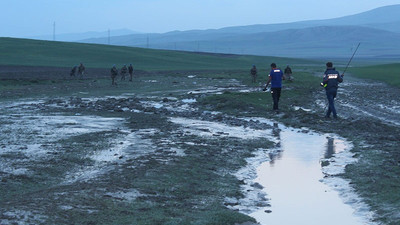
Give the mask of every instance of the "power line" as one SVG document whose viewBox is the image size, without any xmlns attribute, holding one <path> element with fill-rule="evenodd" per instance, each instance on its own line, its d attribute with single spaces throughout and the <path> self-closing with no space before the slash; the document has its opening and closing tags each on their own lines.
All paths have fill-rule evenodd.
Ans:
<svg viewBox="0 0 400 225">
<path fill-rule="evenodd" d="M 55 41 L 55 21 L 53 24 L 53 41 Z"/>
<path fill-rule="evenodd" d="M 108 29 L 108 45 L 110 45 L 110 29 Z"/>
</svg>

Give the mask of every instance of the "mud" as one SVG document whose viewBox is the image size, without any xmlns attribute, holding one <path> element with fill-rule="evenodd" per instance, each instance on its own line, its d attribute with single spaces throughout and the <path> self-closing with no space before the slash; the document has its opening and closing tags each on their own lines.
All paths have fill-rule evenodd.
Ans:
<svg viewBox="0 0 400 225">
<path fill-rule="evenodd" d="M 386 124 L 400 126 L 400 91 L 399 89 L 380 82 L 363 80 L 349 76 L 346 76 L 343 83 L 340 86 L 336 100 L 337 110 L 341 116 L 347 119 L 370 118 L 377 119 Z M 326 108 L 326 99 L 323 98 L 323 94 L 321 94 L 316 102 L 321 107 Z"/>
<path fill-rule="evenodd" d="M 236 79 L 214 81 L 186 71 L 186 79 L 179 80 L 178 88 L 165 92 L 151 89 L 147 92 L 136 93 L 120 92 L 113 95 L 92 95 L 91 91 L 96 85 L 84 90 L 72 89 L 73 93 L 88 97 L 79 97 L 75 94 L 57 97 L 38 97 L 31 99 L 8 99 L 15 92 L 8 90 L 1 93 L 8 100 L 1 103 L 1 136 L 0 147 L 1 203 L 0 218 L 2 224 L 23 223 L 71 223 L 92 224 L 101 221 L 116 222 L 132 221 L 141 225 L 151 220 L 154 224 L 168 222 L 182 225 L 183 218 L 207 225 L 206 218 L 217 210 L 220 216 L 230 212 L 224 209 L 249 215 L 257 209 L 263 209 L 265 213 L 274 214 L 274 210 L 268 210 L 275 204 L 269 198 L 268 188 L 256 181 L 257 173 L 253 168 L 281 158 L 282 150 L 276 127 L 279 120 L 303 129 L 285 128 L 293 132 L 308 135 L 315 135 L 308 127 L 328 133 L 336 133 L 330 130 L 338 121 L 329 121 L 329 130 L 324 123 L 309 124 L 324 108 L 324 96 L 315 93 L 313 103 L 302 106 L 293 106 L 292 117 L 284 114 L 267 121 L 263 118 L 233 116 L 214 111 L 205 111 L 200 109 L 199 99 L 229 91 L 242 92 L 258 92 L 260 88 L 244 86 Z M 361 85 L 356 93 L 350 85 L 343 85 L 338 98 L 338 111 L 343 121 L 376 119 L 391 126 L 399 124 L 397 89 L 390 89 L 377 99 L 367 91 L 362 91 L 361 81 L 349 79 L 350 84 Z M 355 164 L 354 158 L 361 154 L 344 151 L 323 160 L 325 177 L 320 180 L 341 195 L 341 199 L 358 210 L 360 217 L 368 218 L 369 208 L 357 193 L 360 189 L 353 189 L 351 178 L 343 179 L 346 165 Z M 36 74 L 37 78 L 45 78 L 52 74 L 58 77 L 67 69 L 39 68 L 23 68 Z M 0 73 L 5 78 L 14 73 L 26 78 L 27 74 L 18 68 L 2 66 Z M 151 87 L 167 81 L 165 77 L 142 77 L 140 82 Z M 373 87 L 379 89 L 383 84 L 369 83 Z M 208 214 L 197 217 L 199 211 L 207 211 Z M 96 72 L 96 79 L 103 77 L 102 72 Z M 251 221 L 250 217 L 242 217 L 242 222 Z M 111 220 L 110 213 L 119 220 Z M 194 211 L 189 215 L 182 215 L 188 211 Z M 355 148 L 359 147 L 359 142 L 355 142 Z M 369 147 L 377 145 L 368 142 Z M 380 104 L 373 105 L 378 99 Z"/>
</svg>

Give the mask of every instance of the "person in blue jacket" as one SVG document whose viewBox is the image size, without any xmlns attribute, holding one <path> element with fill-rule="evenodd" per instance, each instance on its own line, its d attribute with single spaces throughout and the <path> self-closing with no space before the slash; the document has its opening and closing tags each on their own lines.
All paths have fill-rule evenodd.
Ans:
<svg viewBox="0 0 400 225">
<path fill-rule="evenodd" d="M 325 116 L 325 118 L 330 118 L 330 114 L 332 113 L 334 118 L 337 118 L 337 113 L 334 104 L 334 99 L 336 98 L 338 86 L 339 83 L 343 82 L 343 75 L 340 75 L 338 71 L 336 71 L 334 67 L 332 62 L 327 62 L 326 65 L 327 68 L 324 74 L 323 80 L 324 81 L 320 84 L 325 88 L 329 106 L 328 105 L 328 110 Z"/>
<path fill-rule="evenodd" d="M 267 83 L 264 89 L 264 92 L 270 83 L 271 83 L 271 91 L 273 102 L 273 110 L 277 113 L 279 113 L 279 101 L 281 94 L 282 84 L 282 80 L 285 80 L 285 77 L 281 69 L 277 68 L 276 64 L 274 63 L 271 64 L 271 69 Z"/>
</svg>

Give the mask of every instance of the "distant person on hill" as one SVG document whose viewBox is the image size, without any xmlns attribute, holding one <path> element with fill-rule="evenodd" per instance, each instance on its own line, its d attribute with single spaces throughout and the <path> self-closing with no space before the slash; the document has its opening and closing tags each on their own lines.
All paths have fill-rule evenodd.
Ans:
<svg viewBox="0 0 400 225">
<path fill-rule="evenodd" d="M 115 65 L 115 63 L 111 69 L 111 73 L 112 85 L 116 85 L 116 84 L 115 80 L 118 74 L 118 71 Z"/>
<path fill-rule="evenodd" d="M 120 72 L 121 76 L 121 81 L 124 80 L 125 80 L 126 72 L 127 74 L 128 70 L 126 64 L 121 68 Z"/>
<path fill-rule="evenodd" d="M 291 68 L 289 66 L 288 64 L 284 71 L 284 74 L 285 76 L 289 81 L 293 81 L 292 72 Z"/>
<path fill-rule="evenodd" d="M 279 107 L 278 105 L 281 94 L 282 84 L 282 80 L 285 80 L 285 77 L 281 69 L 277 68 L 276 64 L 274 63 L 271 64 L 271 69 L 267 83 L 264 89 L 264 91 L 266 90 L 270 82 L 271 84 L 271 91 L 273 102 L 273 110 L 277 113 L 279 113 Z"/>
<path fill-rule="evenodd" d="M 257 69 L 255 65 L 253 65 L 250 71 L 250 73 L 252 77 L 252 83 L 256 83 L 257 75 Z"/>
<path fill-rule="evenodd" d="M 133 67 L 131 63 L 128 68 L 128 70 L 130 77 L 129 81 L 132 82 L 133 74 Z"/>
<path fill-rule="evenodd" d="M 71 69 L 70 76 L 75 76 L 76 72 L 78 66 L 76 65 Z"/>
<path fill-rule="evenodd" d="M 81 78 L 82 78 L 85 72 L 85 68 L 83 64 L 81 62 L 78 69 L 78 73 Z"/>
<path fill-rule="evenodd" d="M 337 119 L 337 113 L 334 104 L 334 100 L 337 94 L 338 84 L 342 82 L 343 82 L 343 75 L 340 75 L 338 71 L 336 71 L 334 67 L 332 62 L 327 62 L 326 65 L 327 68 L 324 74 L 323 81 L 321 84 L 325 89 L 326 90 L 326 94 L 328 101 L 328 106 L 329 104 L 328 110 L 325 116 L 325 118 L 330 118 L 330 114 L 333 113 L 333 117 Z"/>
</svg>

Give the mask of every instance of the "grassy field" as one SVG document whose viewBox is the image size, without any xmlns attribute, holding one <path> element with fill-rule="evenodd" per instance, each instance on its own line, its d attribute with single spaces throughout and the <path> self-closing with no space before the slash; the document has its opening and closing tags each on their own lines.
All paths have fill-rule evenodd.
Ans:
<svg viewBox="0 0 400 225">
<path fill-rule="evenodd" d="M 159 50 L 103 45 L 62 42 L 41 41 L 25 39 L 0 38 L 0 61 L 2 65 L 52 66 L 63 67 L 71 67 L 81 62 L 88 67 L 97 68 L 110 68 L 114 63 L 119 67 L 125 64 L 132 63 L 137 70 L 232 70 L 242 69 L 249 70 L 254 63 L 261 68 L 268 68 L 270 63 L 274 62 L 282 66 L 289 64 L 309 64 L 313 61 L 285 58 L 231 55 L 219 54 L 213 54 Z"/>
<path fill-rule="evenodd" d="M 371 66 L 364 67 L 358 68 L 353 68 L 349 70 L 351 73 L 358 77 L 365 79 L 379 80 L 394 86 L 400 87 L 400 63 L 396 63 L 398 64 L 390 64 Z"/>
<path fill-rule="evenodd" d="M 231 92 L 226 92 L 220 95 L 214 95 L 201 100 L 200 102 L 203 106 L 218 109 L 216 110 L 236 115 L 245 115 L 249 116 L 268 115 L 273 114 L 272 107 L 272 99 L 270 94 L 265 92 L 258 92 L 245 93 Z M 300 78 L 294 82 L 284 82 L 284 88 L 291 91 L 283 91 L 281 97 L 286 100 L 280 102 L 280 108 L 285 111 L 292 111 L 293 106 L 298 106 L 309 107 L 308 105 L 312 103 L 310 100 L 310 94 L 317 90 L 322 90 L 319 86 L 320 78 L 313 76 L 306 72 L 297 72 L 296 76 Z M 249 79 L 237 78 L 244 83 L 249 83 Z M 266 76 L 259 79 L 266 80 Z"/>
</svg>

